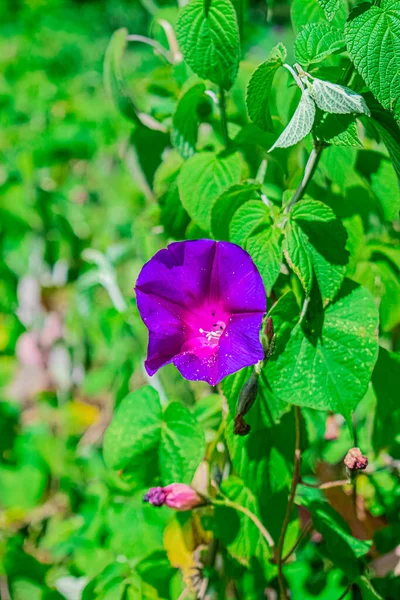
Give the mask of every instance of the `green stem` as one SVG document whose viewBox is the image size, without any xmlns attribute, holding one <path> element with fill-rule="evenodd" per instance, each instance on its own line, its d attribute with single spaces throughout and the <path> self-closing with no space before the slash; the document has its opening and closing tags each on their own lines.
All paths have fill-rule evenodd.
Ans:
<svg viewBox="0 0 400 600">
<path fill-rule="evenodd" d="M 241 512 L 247 516 L 256 526 L 266 541 L 270 548 L 274 548 L 274 541 L 271 536 L 267 530 L 255 514 L 245 507 L 242 506 L 226 498 L 222 500 L 211 499 L 212 504 L 219 506 L 226 506 L 234 509 L 239 512 Z"/>
<path fill-rule="evenodd" d="M 278 579 L 280 591 L 280 600 L 288 600 L 282 566 L 283 568 L 283 549 L 287 530 L 290 520 L 291 513 L 294 505 L 295 495 L 297 486 L 300 481 L 301 450 L 300 443 L 300 426 L 301 414 L 299 406 L 294 406 L 295 418 L 295 443 L 294 466 L 290 493 L 285 515 L 277 547 L 276 560 L 278 567 Z"/>
<path fill-rule="evenodd" d="M 219 102 L 221 118 L 221 123 L 224 142 L 227 149 L 230 145 L 230 141 L 228 131 L 228 125 L 226 107 L 226 100 L 225 91 L 222 84 L 219 89 L 220 100 Z"/>
<path fill-rule="evenodd" d="M 302 199 L 313 176 L 317 168 L 319 161 L 321 157 L 322 151 L 325 146 L 322 144 L 317 144 L 311 152 L 304 171 L 303 177 L 292 198 L 285 208 L 283 213 L 287 214 L 295 203 Z"/>
</svg>

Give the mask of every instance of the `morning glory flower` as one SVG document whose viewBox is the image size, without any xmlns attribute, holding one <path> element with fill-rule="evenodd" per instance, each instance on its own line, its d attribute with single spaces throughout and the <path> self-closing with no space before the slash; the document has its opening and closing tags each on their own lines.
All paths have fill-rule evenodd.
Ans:
<svg viewBox="0 0 400 600">
<path fill-rule="evenodd" d="M 144 365 L 150 376 L 164 365 L 172 362 L 186 379 L 207 381 L 211 385 L 215 385 L 228 375 L 244 367 L 256 364 L 264 356 L 260 336 L 260 328 L 266 308 L 266 296 L 261 277 L 249 254 L 235 244 L 203 239 L 173 243 L 159 252 L 145 264 L 140 273 L 135 287 L 139 312 L 149 331 L 148 355 Z"/>
</svg>

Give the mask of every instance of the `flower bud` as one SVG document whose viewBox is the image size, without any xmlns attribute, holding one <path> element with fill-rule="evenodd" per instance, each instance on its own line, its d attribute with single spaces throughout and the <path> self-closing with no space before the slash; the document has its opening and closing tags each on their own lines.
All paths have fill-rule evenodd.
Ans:
<svg viewBox="0 0 400 600">
<path fill-rule="evenodd" d="M 351 448 L 348 452 L 344 460 L 345 464 L 350 471 L 354 471 L 363 470 L 368 466 L 368 461 L 367 457 L 362 454 L 360 448 Z"/>
<path fill-rule="evenodd" d="M 160 506 L 165 505 L 171 508 L 181 511 L 191 510 L 191 509 L 204 504 L 204 501 L 195 490 L 188 485 L 179 483 L 173 483 L 165 487 L 155 487 L 150 489 L 143 498 L 143 502 L 148 502 L 154 506 Z"/>
<path fill-rule="evenodd" d="M 269 343 L 271 343 L 272 340 L 274 336 L 274 329 L 273 322 L 271 317 L 268 317 L 266 324 L 265 330 L 265 334 Z"/>
</svg>

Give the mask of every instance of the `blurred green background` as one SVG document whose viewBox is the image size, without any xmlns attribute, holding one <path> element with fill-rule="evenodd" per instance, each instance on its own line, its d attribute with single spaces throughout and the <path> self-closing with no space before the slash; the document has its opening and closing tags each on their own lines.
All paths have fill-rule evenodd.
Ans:
<svg viewBox="0 0 400 600">
<path fill-rule="evenodd" d="M 150 35 L 165 45 L 166 34 L 159 21 L 176 22 L 177 10 L 175 3 L 132 0 L 4 0 L 0 6 L 0 384 L 0 599 L 5 600 L 180 598 L 187 569 L 193 567 L 192 551 L 203 534 L 162 508 L 160 512 L 142 504 L 141 484 L 123 480 L 105 468 L 101 450 L 102 438 L 115 406 L 127 393 L 149 382 L 143 368 L 147 335 L 134 307 L 133 286 L 142 264 L 173 237 L 181 238 L 188 224 L 187 215 L 174 209 L 171 223 L 166 186 L 173 168 L 158 169 L 168 140 L 165 133 L 133 126 L 114 109 L 103 84 L 103 57 L 113 31 L 126 26 L 131 34 Z M 248 4 L 244 50 L 246 56 L 229 100 L 234 134 L 245 121 L 244 88 L 253 69 L 279 40 L 286 42 L 290 51 L 293 39 L 288 2 L 266 3 L 262 0 Z M 139 108 L 164 121 L 171 120 L 185 75 L 178 65 L 171 67 L 147 45 L 132 43 L 124 59 L 124 68 Z M 197 398 L 196 415 L 206 432 L 206 442 L 214 441 L 221 417 L 217 394 L 209 395 L 208 386 L 184 383 L 172 366 L 151 380 L 163 398 L 179 398 L 191 406 Z M 310 546 L 303 561 L 289 567 L 288 576 L 297 598 L 338 598 L 340 571 L 325 573 L 321 561 Z M 286 182 L 280 166 L 272 162 L 269 195 L 278 197 L 293 181 Z M 346 432 L 338 442 L 332 442 L 324 458 L 331 464 L 339 461 L 351 442 Z M 367 489 L 377 518 L 391 499 L 395 479 L 381 482 L 389 497 L 382 499 Z M 363 441 L 368 449 L 371 426 L 370 398 L 366 399 L 357 418 L 370 425 Z M 387 309 L 388 331 L 399 323 L 399 303 L 391 302 Z M 302 160 L 294 153 L 288 155 L 294 181 L 300 179 Z M 285 105 L 278 109 L 286 118 L 294 92 L 284 82 Z M 359 210 L 370 229 L 380 227 L 362 212 L 375 209 L 368 206 Z M 254 176 L 260 161 L 249 156 L 249 174 Z M 210 130 L 204 145 L 222 146 Z M 324 435 L 325 417 L 320 418 L 317 444 Z M 399 294 L 398 281 L 389 273 L 393 294 Z M 362 220 L 356 217 L 355 230 L 363 238 Z M 189 228 L 187 236 L 196 237 L 197 230 Z"/>
</svg>

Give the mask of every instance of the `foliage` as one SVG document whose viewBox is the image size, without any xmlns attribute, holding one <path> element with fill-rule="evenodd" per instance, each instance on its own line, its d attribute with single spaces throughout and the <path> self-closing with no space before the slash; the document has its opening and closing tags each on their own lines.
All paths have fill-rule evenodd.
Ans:
<svg viewBox="0 0 400 600">
<path fill-rule="evenodd" d="M 356 4 L 337 0 L 246 3 L 240 0 L 81 1 L 53 0 L 1 4 L 1 41 L 0 286 L 0 598 L 15 600 L 104 600 L 279 597 L 297 600 L 353 598 L 394 600 L 400 597 L 398 572 L 400 417 L 400 226 L 400 86 L 399 71 L 400 3 L 396 0 Z M 266 360 L 226 377 L 217 388 L 184 380 L 170 364 L 150 378 L 143 367 L 148 336 L 137 310 L 133 286 L 144 263 L 173 240 L 218 239 L 240 245 L 250 254 L 262 277 L 274 332 L 261 331 Z M 146 490 L 176 482 L 194 486 L 203 506 L 181 513 L 141 502 Z M 347 473 L 342 460 L 354 445 L 370 460 L 365 472 Z M 243 389 L 253 390 L 244 416 L 247 435 L 235 435 L 237 403 Z"/>
</svg>

